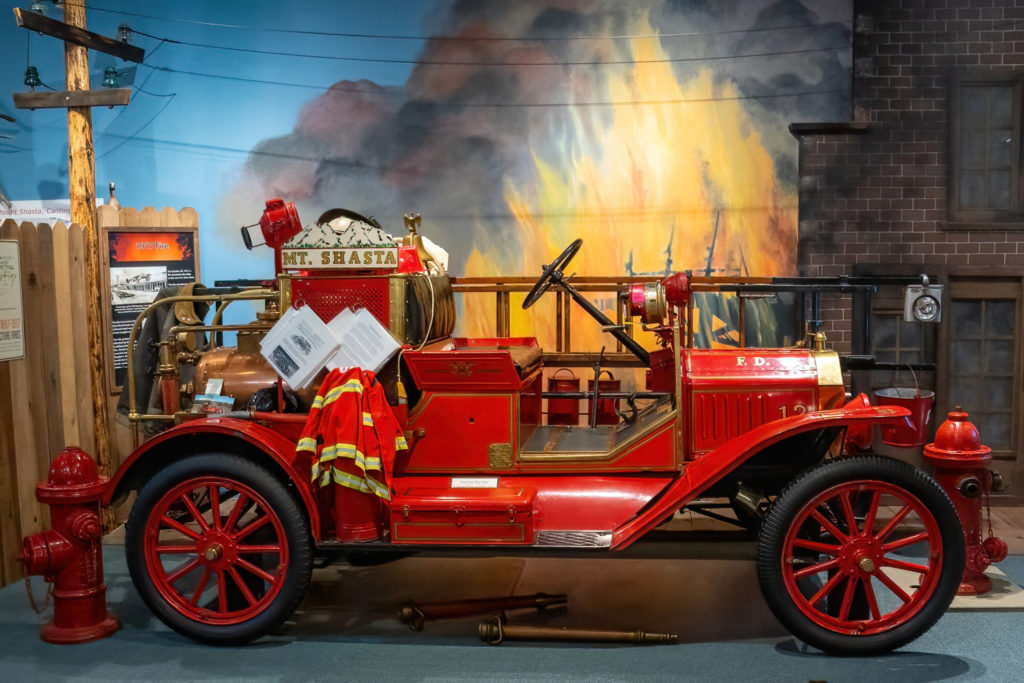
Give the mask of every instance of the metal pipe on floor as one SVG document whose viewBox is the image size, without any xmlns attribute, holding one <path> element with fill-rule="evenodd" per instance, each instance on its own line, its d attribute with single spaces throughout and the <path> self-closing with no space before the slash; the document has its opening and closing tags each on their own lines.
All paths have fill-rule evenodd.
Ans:
<svg viewBox="0 0 1024 683">
<path fill-rule="evenodd" d="M 675 643 L 678 639 L 677 634 L 659 633 L 650 633 L 642 631 L 622 631 L 560 628 L 505 624 L 501 618 L 496 617 L 481 622 L 478 630 L 481 640 L 491 645 L 498 645 L 507 640 L 610 642 L 646 644 L 658 644 Z"/>
</svg>

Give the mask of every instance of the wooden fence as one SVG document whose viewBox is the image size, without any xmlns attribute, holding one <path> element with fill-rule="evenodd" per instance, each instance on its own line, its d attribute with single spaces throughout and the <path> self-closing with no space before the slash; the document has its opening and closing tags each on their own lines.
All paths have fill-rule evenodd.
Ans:
<svg viewBox="0 0 1024 683">
<path fill-rule="evenodd" d="M 17 559 L 23 536 L 45 529 L 49 522 L 48 509 L 35 500 L 35 484 L 46 479 L 51 461 L 65 446 L 76 445 L 95 455 L 95 441 L 90 392 L 90 374 L 87 341 L 84 234 L 80 225 L 19 223 L 9 219 L 0 226 L 0 238 L 19 241 L 24 318 L 25 358 L 0 363 L 0 552 L 0 587 L 21 579 L 24 573 Z M 184 227 L 197 225 L 196 211 L 148 208 L 141 210 L 105 206 L 98 209 L 99 227 Z M 128 454 L 129 431 L 110 419 L 112 467 Z M 112 419 L 117 398 L 104 386 L 104 395 L 109 397 L 109 414 Z"/>
</svg>

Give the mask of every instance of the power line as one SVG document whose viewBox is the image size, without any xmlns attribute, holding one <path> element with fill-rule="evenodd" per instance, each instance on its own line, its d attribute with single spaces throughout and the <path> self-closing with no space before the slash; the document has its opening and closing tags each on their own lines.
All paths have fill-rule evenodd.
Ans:
<svg viewBox="0 0 1024 683">
<path fill-rule="evenodd" d="M 816 53 L 851 49 L 849 45 L 821 48 L 811 48 L 746 54 L 640 60 L 521 62 L 442 61 L 407 59 L 359 57 L 298 53 L 228 46 L 167 38 L 132 29 L 134 33 L 173 44 L 209 49 L 242 53 L 364 63 L 406 64 L 420 66 L 438 66 L 513 67 L 528 66 L 535 67 L 629 65 L 653 63 L 675 63 L 713 61 Z"/>
<path fill-rule="evenodd" d="M 535 108 L 550 107 L 557 108 L 640 105 L 640 106 L 715 102 L 726 101 L 773 99 L 842 93 L 846 89 L 826 89 L 756 95 L 746 95 L 731 97 L 691 98 L 660 100 L 531 103 L 490 103 L 468 102 L 430 102 L 434 106 L 461 108 Z M 334 85 L 320 85 L 268 80 L 182 70 L 167 67 L 145 64 L 147 68 L 168 73 L 247 83 L 329 91 L 339 91 L 379 96 L 400 97 L 407 96 L 404 92 L 396 90 L 375 90 Z"/>
<path fill-rule="evenodd" d="M 416 35 L 340 32 L 300 29 L 275 28 L 214 22 L 150 15 L 141 13 L 110 9 L 88 4 L 62 3 L 77 6 L 104 13 L 175 23 L 225 29 L 331 37 L 383 40 L 418 41 L 437 40 L 467 42 L 554 42 L 600 40 L 621 40 L 651 38 L 673 38 L 765 32 L 819 28 L 824 26 L 849 25 L 848 19 L 799 24 L 705 32 L 685 32 L 639 34 L 560 36 L 545 37 L 527 36 L 516 37 L 496 36 Z"/>
</svg>

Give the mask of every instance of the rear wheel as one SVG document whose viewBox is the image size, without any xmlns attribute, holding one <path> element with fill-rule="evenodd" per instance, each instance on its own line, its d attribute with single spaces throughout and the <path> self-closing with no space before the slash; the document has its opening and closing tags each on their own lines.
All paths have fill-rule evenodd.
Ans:
<svg viewBox="0 0 1024 683">
<path fill-rule="evenodd" d="M 205 454 L 182 459 L 161 471 L 142 488 L 127 523 L 126 552 L 131 576 L 142 598 L 157 616 L 170 627 L 191 638 L 214 644 L 238 644 L 260 637 L 283 623 L 300 603 L 310 582 L 312 552 L 308 521 L 299 503 L 276 476 L 261 466 L 237 456 L 225 454 Z"/>
<path fill-rule="evenodd" d="M 834 654 L 865 655 L 886 652 L 906 644 L 928 630 L 946 610 L 956 592 L 964 566 L 964 541 L 959 518 L 947 495 L 928 475 L 902 462 L 874 456 L 863 456 L 826 463 L 806 473 L 781 494 L 766 516 L 758 541 L 758 575 L 765 598 L 776 617 L 796 636 L 815 647 Z"/>
</svg>

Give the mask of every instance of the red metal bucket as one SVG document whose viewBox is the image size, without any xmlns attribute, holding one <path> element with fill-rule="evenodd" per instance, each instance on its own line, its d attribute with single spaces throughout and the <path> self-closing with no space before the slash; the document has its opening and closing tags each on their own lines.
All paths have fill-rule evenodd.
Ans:
<svg viewBox="0 0 1024 683">
<path fill-rule="evenodd" d="M 557 425 L 579 425 L 579 399 L 563 398 L 565 399 L 548 399 L 548 424 Z M 548 391 L 561 393 L 566 392 L 580 392 L 580 381 L 569 368 L 560 368 L 548 379 Z M 564 371 L 569 372 L 570 377 L 557 377 Z"/>
<path fill-rule="evenodd" d="M 910 410 L 912 414 L 906 421 L 881 426 L 881 430 L 883 442 L 889 445 L 899 447 L 915 447 L 924 445 L 927 441 L 928 426 L 934 402 L 934 392 L 907 387 L 892 387 L 876 390 L 875 395 L 878 405 L 894 405 L 904 407 Z"/>
<path fill-rule="evenodd" d="M 614 425 L 619 423 L 619 417 L 617 411 L 619 400 L 600 398 L 600 394 L 607 392 L 619 392 L 621 388 L 621 381 L 615 379 L 611 372 L 603 369 L 602 374 L 607 373 L 610 379 L 599 379 L 599 393 L 596 418 L 596 425 Z M 588 392 L 594 392 L 594 380 L 588 380 Z M 592 397 L 588 402 L 588 416 L 592 408 Z"/>
</svg>

